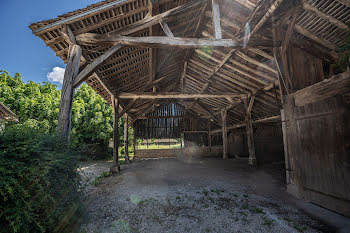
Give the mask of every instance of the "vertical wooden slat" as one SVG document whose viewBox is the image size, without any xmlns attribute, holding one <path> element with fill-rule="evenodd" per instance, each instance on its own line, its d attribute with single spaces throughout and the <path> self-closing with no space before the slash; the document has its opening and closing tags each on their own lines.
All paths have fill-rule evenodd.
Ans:
<svg viewBox="0 0 350 233">
<path fill-rule="evenodd" d="M 69 138 L 71 122 L 72 109 L 74 93 L 74 88 L 73 86 L 75 77 L 78 75 L 79 71 L 80 61 L 82 53 L 82 48 L 78 45 L 71 45 L 69 51 L 68 63 L 67 64 L 64 76 L 64 79 L 62 87 L 60 105 L 59 109 L 58 122 L 57 130 L 58 134 L 66 138 L 69 143 Z"/>
</svg>

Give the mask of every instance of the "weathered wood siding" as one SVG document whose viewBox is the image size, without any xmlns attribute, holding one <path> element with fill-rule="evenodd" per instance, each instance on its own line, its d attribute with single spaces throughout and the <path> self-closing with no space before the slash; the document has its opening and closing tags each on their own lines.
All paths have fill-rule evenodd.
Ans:
<svg viewBox="0 0 350 233">
<path fill-rule="evenodd" d="M 293 98 L 288 99 L 284 105 L 286 120 L 286 138 L 289 167 L 290 181 L 291 190 L 295 190 L 295 194 L 317 204 L 350 217 L 350 108 L 347 96 L 350 94 L 348 93 L 339 94 L 334 97 L 297 107 L 294 104 Z"/>
<path fill-rule="evenodd" d="M 293 86 L 293 90 L 299 90 L 308 86 L 312 85 L 321 81 L 324 79 L 323 68 L 322 60 L 310 54 L 299 48 L 295 47 L 290 47 L 287 53 L 289 64 L 289 69 L 291 77 L 292 84 Z"/>
</svg>

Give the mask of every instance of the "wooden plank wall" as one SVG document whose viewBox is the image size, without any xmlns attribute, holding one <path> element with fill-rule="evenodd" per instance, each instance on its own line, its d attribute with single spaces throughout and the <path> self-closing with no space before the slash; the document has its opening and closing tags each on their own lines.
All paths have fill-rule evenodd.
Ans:
<svg viewBox="0 0 350 233">
<path fill-rule="evenodd" d="M 290 47 L 287 52 L 288 59 L 289 65 L 288 67 L 290 72 L 293 89 L 294 91 L 299 90 L 306 87 L 314 84 L 323 80 L 324 78 L 322 60 L 319 58 L 317 58 L 301 49 L 296 47 Z"/>
<path fill-rule="evenodd" d="M 274 124 L 261 124 L 253 128 L 254 136 L 254 144 L 257 160 L 261 165 L 261 163 L 282 162 L 284 161 L 283 142 L 282 131 L 280 123 Z M 229 132 L 228 141 L 229 145 L 228 146 L 229 157 L 236 157 L 234 156 L 243 157 L 248 157 L 248 151 L 247 140 L 245 130 L 241 129 L 236 129 L 233 131 Z"/>
<path fill-rule="evenodd" d="M 154 119 L 141 119 L 136 121 L 135 124 L 135 130 L 136 138 L 143 139 L 152 139 L 175 138 L 180 138 L 179 118 L 156 118 Z"/>
<path fill-rule="evenodd" d="M 260 163 L 283 162 L 284 162 L 283 140 L 281 124 L 280 123 L 276 124 L 262 124 L 254 130 L 254 139 L 257 161 Z"/>
<path fill-rule="evenodd" d="M 295 194 L 317 204 L 350 217 L 350 106 L 346 99 L 349 94 L 343 94 L 324 100 L 298 107 L 295 107 L 293 98 L 288 98 L 284 105 L 286 120 L 286 135 L 290 168 L 290 186 L 294 186 Z"/>
<path fill-rule="evenodd" d="M 208 146 L 208 133 L 205 133 L 205 131 L 208 131 L 208 121 L 207 119 L 199 118 L 182 118 L 181 123 L 181 131 L 184 132 L 184 145 L 185 147 L 204 146 Z M 190 133 L 186 133 L 186 131 L 193 131 Z M 192 132 L 194 131 L 202 131 L 200 132 Z"/>
</svg>

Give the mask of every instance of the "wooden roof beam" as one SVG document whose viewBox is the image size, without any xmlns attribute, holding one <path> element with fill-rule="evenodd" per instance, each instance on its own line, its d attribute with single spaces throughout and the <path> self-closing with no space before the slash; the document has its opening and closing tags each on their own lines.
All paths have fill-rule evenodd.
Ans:
<svg viewBox="0 0 350 233">
<path fill-rule="evenodd" d="M 157 36 L 141 37 L 134 37 L 114 35 L 102 34 L 90 33 L 86 33 L 80 35 L 76 37 L 79 44 L 90 45 L 102 45 L 100 44 L 113 45 L 118 44 L 118 43 L 130 46 L 152 47 L 165 48 L 175 47 L 184 48 L 202 48 L 207 46 L 210 47 L 223 47 L 239 49 L 252 47 L 256 47 L 271 48 L 275 46 L 273 41 L 267 40 L 250 40 L 246 46 L 243 42 L 231 39 L 208 39 L 194 38 L 172 37 Z"/>
<path fill-rule="evenodd" d="M 145 99 L 186 99 L 207 98 L 224 98 L 228 97 L 235 98 L 244 98 L 248 96 L 246 94 L 232 93 L 192 93 L 170 92 L 155 92 L 157 93 L 151 92 L 137 92 L 135 93 L 120 93 L 117 98 L 124 99 L 132 99 L 136 98 Z"/>
</svg>

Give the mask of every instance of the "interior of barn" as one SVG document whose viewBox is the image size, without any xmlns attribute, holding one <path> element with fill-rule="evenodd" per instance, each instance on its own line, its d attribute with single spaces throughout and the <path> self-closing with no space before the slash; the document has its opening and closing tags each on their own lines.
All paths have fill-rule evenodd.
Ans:
<svg viewBox="0 0 350 233">
<path fill-rule="evenodd" d="M 338 65 L 345 54 L 339 51 L 349 42 L 350 2 L 346 0 L 214 0 L 210 1 L 200 0 L 108 0 L 60 16 L 55 19 L 35 23 L 30 26 L 31 30 L 67 64 L 62 91 L 59 119 L 59 128 L 62 135 L 69 138 L 71 108 L 75 89 L 84 81 L 114 107 L 114 171 L 119 171 L 118 156 L 118 118 L 125 117 L 125 135 L 131 126 L 134 130 L 134 139 L 176 139 L 181 141 L 181 147 L 176 149 L 148 150 L 134 150 L 137 158 L 196 156 L 215 156 L 225 159 L 234 158 L 239 159 L 246 158 L 246 165 L 255 167 L 265 163 L 284 162 L 287 190 L 294 195 L 346 216 L 350 215 L 350 71 Z"/>
</svg>

